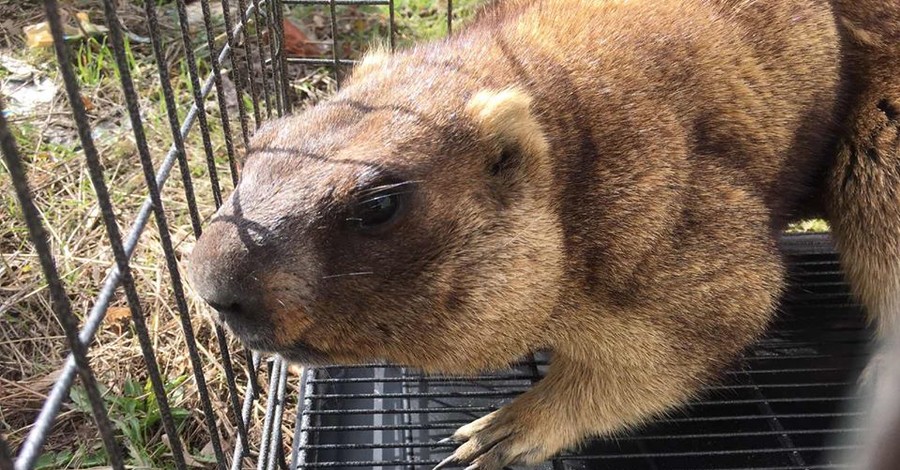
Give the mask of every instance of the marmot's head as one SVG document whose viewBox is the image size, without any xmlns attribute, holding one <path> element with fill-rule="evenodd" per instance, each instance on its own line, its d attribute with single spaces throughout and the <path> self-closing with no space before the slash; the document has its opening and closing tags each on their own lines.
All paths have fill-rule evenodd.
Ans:
<svg viewBox="0 0 900 470">
<path fill-rule="evenodd" d="M 287 359 L 307 363 L 341 363 L 380 360 L 436 371 L 464 373 L 506 364 L 541 343 L 543 330 L 559 295 L 562 268 L 562 231 L 553 204 L 553 177 L 546 139 L 531 110 L 531 98 L 515 88 L 465 90 L 467 84 L 420 78 L 399 85 L 390 73 L 375 73 L 355 81 L 335 97 L 300 114 L 271 121 L 256 133 L 247 152 L 239 184 L 206 228 L 190 258 L 189 277 L 194 288 L 217 312 L 226 325 L 250 348 L 279 353 Z"/>
</svg>

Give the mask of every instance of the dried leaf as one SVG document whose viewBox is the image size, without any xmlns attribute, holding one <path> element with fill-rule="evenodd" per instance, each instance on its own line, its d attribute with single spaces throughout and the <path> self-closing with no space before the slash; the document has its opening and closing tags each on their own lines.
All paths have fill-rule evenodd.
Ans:
<svg viewBox="0 0 900 470">
<path fill-rule="evenodd" d="M 74 27 L 68 24 L 64 24 L 64 37 L 66 41 L 80 39 L 85 36 L 94 36 L 103 35 L 109 31 L 105 26 L 92 23 L 87 12 L 79 12 L 75 14 L 78 24 L 78 28 Z M 26 45 L 30 48 L 40 48 L 52 46 L 53 40 L 49 25 L 46 21 L 35 24 L 26 26 L 23 28 L 26 38 Z"/>
<path fill-rule="evenodd" d="M 195 455 L 188 453 L 185 454 L 185 460 L 187 465 L 191 467 L 210 468 L 216 461 L 211 440 Z"/>
<path fill-rule="evenodd" d="M 112 324 L 114 324 L 120 327 L 130 321 L 131 316 L 130 309 L 125 307 L 110 307 L 107 312 L 107 320 Z"/>
<path fill-rule="evenodd" d="M 39 48 L 48 47 L 53 44 L 52 36 L 47 22 L 42 22 L 37 24 L 26 26 L 23 29 L 26 39 L 26 45 L 30 48 Z"/>
<path fill-rule="evenodd" d="M 87 12 L 80 11 L 76 13 L 76 17 L 81 28 L 86 34 L 91 36 L 96 35 L 100 35 L 105 34 L 109 30 L 104 26 L 95 24 L 91 22 Z"/>
<path fill-rule="evenodd" d="M 305 31 L 288 19 L 284 19 L 283 24 L 283 29 L 284 33 L 283 37 L 285 54 L 289 57 L 311 57 L 319 56 L 323 53 L 323 49 L 310 38 L 311 34 Z"/>
</svg>

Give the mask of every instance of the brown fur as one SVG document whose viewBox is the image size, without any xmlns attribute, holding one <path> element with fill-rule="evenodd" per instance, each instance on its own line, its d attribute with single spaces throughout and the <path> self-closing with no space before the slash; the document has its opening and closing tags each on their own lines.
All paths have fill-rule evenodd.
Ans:
<svg viewBox="0 0 900 470">
<path fill-rule="evenodd" d="M 553 350 L 553 362 L 547 377 L 511 404 L 457 431 L 457 458 L 490 470 L 514 463 L 538 463 L 592 435 L 615 433 L 680 405 L 764 330 L 775 310 L 785 278 L 774 240 L 790 220 L 826 210 L 855 290 L 881 325 L 890 325 L 900 309 L 900 106 L 900 4 L 890 0 L 709 0 L 609 1 L 568 0 L 496 2 L 453 39 L 425 44 L 391 55 L 382 50 L 364 61 L 334 98 L 299 115 L 271 122 L 256 133 L 238 187 L 196 245 L 191 264 L 192 283 L 248 345 L 306 363 L 384 360 L 433 372 L 468 373 L 504 366 L 536 348 Z M 400 192 L 400 214 L 384 227 L 364 233 L 352 225 L 360 199 Z"/>
</svg>

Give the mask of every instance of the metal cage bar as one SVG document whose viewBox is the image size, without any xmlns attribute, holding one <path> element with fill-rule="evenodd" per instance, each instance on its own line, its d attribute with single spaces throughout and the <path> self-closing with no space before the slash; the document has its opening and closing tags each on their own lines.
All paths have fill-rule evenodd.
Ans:
<svg viewBox="0 0 900 470">
<path fill-rule="evenodd" d="M 390 0 L 239 0 L 233 24 L 228 0 L 222 0 L 226 35 L 220 47 L 214 37 L 209 0 L 199 0 L 212 68 L 202 81 L 190 43 L 185 0 L 176 0 L 180 31 L 191 87 L 191 103 L 183 121 L 178 121 L 177 104 L 166 69 L 154 1 L 143 3 L 172 137 L 170 149 L 155 169 L 143 132 L 139 106 L 124 55 L 125 42 L 112 0 L 104 0 L 106 20 L 129 112 L 148 195 L 125 236 L 120 233 L 77 83 L 66 55 L 56 0 L 44 0 L 54 34 L 59 64 L 115 261 L 80 329 L 66 299 L 38 213 L 27 187 L 27 177 L 5 119 L 0 114 L 0 143 L 50 290 L 53 309 L 64 328 L 70 351 L 59 376 L 16 457 L 0 437 L 0 470 L 32 468 L 77 374 L 86 388 L 99 431 L 114 468 L 124 468 L 88 358 L 89 348 L 118 286 L 123 286 L 177 469 L 187 469 L 184 446 L 174 424 L 144 316 L 140 295 L 131 274 L 130 260 L 152 214 L 157 224 L 204 418 L 219 468 L 241 469 L 254 455 L 256 468 L 419 468 L 439 462 L 453 447 L 436 441 L 474 418 L 494 410 L 540 380 L 548 363 L 546 356 L 534 356 L 510 371 L 468 378 L 430 377 L 380 364 L 362 364 L 352 367 L 320 367 L 303 369 L 297 391 L 288 390 L 288 365 L 279 358 L 267 360 L 258 353 L 243 350 L 248 383 L 241 394 L 226 336 L 221 328 L 214 329 L 228 389 L 228 414 L 237 430 L 229 462 L 212 405 L 160 196 L 174 165 L 178 163 L 194 237 L 203 233 L 184 141 L 198 122 L 216 208 L 223 202 L 205 105 L 214 88 L 233 185 L 237 183 L 237 147 L 225 99 L 223 77 L 230 63 L 239 95 L 248 94 L 250 103 L 238 102 L 240 142 L 245 148 L 263 120 L 292 112 L 289 64 L 328 66 L 340 87 L 341 72 L 356 61 L 341 56 L 337 11 L 338 6 L 382 5 L 388 7 L 390 47 L 396 47 L 395 4 Z M 835 421 L 854 423 L 863 413 L 838 407 L 852 398 L 853 379 L 865 355 L 859 350 L 866 340 L 859 325 L 832 329 L 829 323 L 859 308 L 847 292 L 828 244 L 816 237 L 794 237 L 787 244 L 804 245 L 803 255 L 794 260 L 792 278 L 807 288 L 787 299 L 800 316 L 816 312 L 819 323 L 811 326 L 804 319 L 784 318 L 774 335 L 758 343 L 759 354 L 745 356 L 742 366 L 724 374 L 731 383 L 706 387 L 709 394 L 693 402 L 693 413 L 662 418 L 643 433 L 618 437 L 614 448 L 601 442 L 580 453 L 562 455 L 547 464 L 552 469 L 639 462 L 640 468 L 666 468 L 656 462 L 707 460 L 708 468 L 800 469 L 840 468 L 837 463 L 821 460 L 820 455 L 856 448 L 853 442 L 832 442 L 827 436 L 855 434 L 862 429 L 852 424 L 825 426 Z M 286 57 L 284 51 L 284 7 L 292 5 L 319 5 L 330 10 L 331 57 Z M 282 431 L 285 411 L 292 394 L 297 400 L 289 460 L 285 458 Z M 254 443 L 250 431 L 255 402 L 266 396 L 264 420 Z M 733 442 L 738 439 L 756 439 L 759 444 L 745 448 L 710 449 L 697 442 Z M 453 35 L 454 3 L 446 0 L 447 34 Z M 267 391 L 257 382 L 259 373 L 266 372 Z M 821 362 L 838 358 L 839 364 Z"/>
<path fill-rule="evenodd" d="M 123 31 L 114 5 L 111 0 L 103 0 L 105 18 L 117 65 L 119 76 L 134 134 L 147 188 L 152 202 L 153 213 L 160 237 L 182 327 L 187 345 L 194 378 L 201 400 L 201 405 L 219 469 L 224 467 L 224 457 L 206 382 L 190 319 L 183 286 L 160 193 L 160 189 L 155 180 L 155 171 L 142 120 L 139 101 L 132 78 L 125 51 Z M 208 159 L 211 158 L 211 149 L 202 102 L 198 102 L 200 124 Z M 152 370 L 151 378 L 161 405 L 166 394 L 158 370 Z M 179 440 L 172 416 L 169 414 L 162 417 L 171 441 Z M 196 99 L 199 95 L 199 87 L 195 76 L 191 76 Z M 185 51 L 189 64 L 193 67 L 191 51 Z M 61 67 L 66 68 L 69 63 L 60 63 Z"/>
<path fill-rule="evenodd" d="M 274 18 L 277 14 L 274 7 L 274 0 L 266 0 L 268 5 L 267 11 L 264 15 L 268 33 L 269 53 L 269 60 L 263 62 L 264 67 L 267 63 L 271 68 L 272 80 L 275 85 L 275 89 L 273 90 L 277 113 L 279 117 L 284 115 L 285 106 L 283 99 L 282 87 L 278 87 L 278 83 L 282 82 L 283 78 L 280 74 L 280 61 L 277 50 L 281 48 L 280 44 L 282 40 Z"/>
<path fill-rule="evenodd" d="M 89 122 L 65 43 L 56 0 L 44 0 L 47 19 L 52 31 L 61 74 L 78 129 L 89 172 L 115 260 L 113 267 L 104 279 L 93 306 L 86 314 L 80 330 L 65 296 L 39 216 L 27 186 L 27 177 L 6 120 L 0 120 L 0 136 L 3 142 L 3 153 L 28 225 L 31 239 L 40 258 L 51 294 L 53 309 L 65 331 L 70 350 L 56 381 L 15 458 L 5 441 L 0 444 L 0 468 L 32 469 L 77 373 L 85 387 L 99 431 L 113 468 L 123 468 L 122 458 L 87 358 L 87 352 L 118 287 L 124 287 L 133 322 L 160 410 L 176 468 L 187 468 L 182 444 L 175 428 L 138 293 L 128 264 L 152 212 L 157 224 L 184 333 L 202 409 L 219 468 L 223 468 L 226 461 L 191 325 L 182 282 L 179 275 L 160 195 L 175 163 L 179 164 L 195 236 L 200 234 L 200 221 L 183 141 L 199 121 L 217 206 L 221 203 L 204 102 L 215 84 L 233 183 L 237 180 L 232 132 L 224 100 L 221 65 L 230 59 L 235 48 L 243 47 L 245 61 L 233 68 L 238 78 L 243 71 L 252 86 L 254 80 L 247 52 L 250 35 L 244 34 L 249 16 L 268 18 L 268 25 L 254 24 L 258 39 L 265 27 L 270 37 L 281 36 L 276 22 L 281 13 L 267 11 L 281 6 L 270 0 L 253 0 L 249 6 L 242 6 L 237 24 L 231 22 L 227 1 L 223 0 L 227 40 L 219 49 L 215 46 L 208 0 L 202 0 L 203 19 L 213 65 L 212 70 L 201 85 L 191 47 L 185 47 L 194 100 L 180 124 L 171 85 L 165 68 L 154 1 L 145 2 L 144 6 L 173 143 L 157 169 L 153 165 L 143 130 L 139 107 L 126 56 L 124 35 L 112 0 L 104 0 L 103 5 L 109 38 L 137 145 L 148 194 L 124 238 L 119 231 L 97 151 L 93 144 Z M 225 372 L 232 414 L 239 434 L 233 460 L 236 465 L 251 453 L 247 430 L 252 402 L 260 395 L 255 377 L 260 357 L 247 354 L 249 379 L 243 407 L 239 407 L 238 391 L 224 332 L 218 327 L 216 334 Z M 238 102 L 244 143 L 248 141 L 247 114 L 243 102 Z M 184 19 L 184 1 L 178 1 L 183 41 L 188 45 Z M 281 41 L 271 41 L 270 54 L 281 57 Z M 258 115 L 259 104 L 255 93 L 251 90 L 253 110 Z M 285 88 L 273 80 L 273 87 Z M 241 37 L 245 38 L 241 47 L 237 44 Z M 288 96 L 279 90 L 283 101 Z"/>
<path fill-rule="evenodd" d="M 0 435 L 0 470 L 14 470 L 14 464 L 13 460 L 12 453 L 7 442 Z"/>
<path fill-rule="evenodd" d="M 234 26 L 232 21 L 229 0 L 221 0 L 226 37 L 226 41 L 224 47 L 234 50 L 237 45 L 237 39 L 233 30 Z M 236 77 L 235 84 L 239 96 L 243 96 L 244 84 L 242 79 L 250 74 L 246 61 L 239 65 L 234 63 L 234 59 L 230 60 Z M 249 145 L 249 133 L 248 115 L 244 105 L 240 104 L 238 107 L 242 140 L 245 150 Z M 232 182 L 236 187 L 238 180 L 237 169 L 234 164 L 234 159 L 230 160 L 232 175 Z M 239 11 L 237 15 L 242 16 L 242 10 L 239 5 Z M 241 24 L 241 18 L 237 21 Z"/>
<path fill-rule="evenodd" d="M 124 468 L 121 454 L 113 438 L 111 423 L 108 418 L 105 405 L 102 400 L 99 389 L 87 356 L 87 347 L 79 341 L 76 320 L 73 314 L 67 295 L 60 279 L 40 213 L 31 198 L 31 193 L 22 163 L 22 159 L 7 124 L 0 104 L 0 144 L 6 164 L 12 178 L 15 191 L 27 223 L 29 232 L 39 256 L 40 262 L 51 293 L 52 307 L 63 328 L 71 350 L 77 372 L 86 388 L 95 421 L 101 434 L 106 449 L 110 456 L 113 467 L 119 469 Z M 58 17 L 53 16 L 55 12 L 51 10 L 49 14 L 51 27 L 55 35 L 62 36 Z M 2 442 L 0 459 L 8 462 L 8 450 L 5 442 Z M 67 76 L 67 86 L 75 76 Z M 65 52 L 62 47 L 57 50 Z"/>
<path fill-rule="evenodd" d="M 266 76 L 265 66 L 266 62 L 265 53 L 265 48 L 263 45 L 263 36 L 261 26 L 262 25 L 259 8 L 255 8 L 252 13 L 254 17 L 254 23 L 256 51 L 258 55 L 258 62 L 261 68 L 262 89 L 266 112 L 266 118 L 272 118 L 272 111 L 269 82 Z M 256 4 L 264 2 L 266 0 L 257 0 Z"/>
<path fill-rule="evenodd" d="M 337 20 L 337 6 L 388 6 L 388 43 L 392 51 L 396 48 L 395 0 L 276 0 L 283 5 L 319 5 L 328 7 L 330 20 L 331 44 L 331 58 L 309 57 L 282 57 L 285 64 L 300 64 L 312 66 L 322 66 L 329 67 L 332 75 L 340 88 L 341 71 L 354 65 L 359 61 L 340 57 Z M 448 0 L 447 6 L 448 10 L 447 21 L 448 32 L 452 30 L 452 0 Z"/>
<path fill-rule="evenodd" d="M 259 102 L 259 93 L 251 60 L 251 54 L 252 50 L 251 45 L 252 42 L 251 35 L 248 33 L 243 35 L 245 39 L 243 52 L 244 60 L 242 66 L 244 68 L 248 81 L 251 93 L 251 98 L 255 127 L 257 130 L 260 126 L 262 121 Z M 256 6 L 255 2 L 249 9 L 246 5 L 247 0 L 238 0 L 238 8 L 240 13 L 239 24 L 244 25 L 248 23 L 248 17 Z"/>
</svg>

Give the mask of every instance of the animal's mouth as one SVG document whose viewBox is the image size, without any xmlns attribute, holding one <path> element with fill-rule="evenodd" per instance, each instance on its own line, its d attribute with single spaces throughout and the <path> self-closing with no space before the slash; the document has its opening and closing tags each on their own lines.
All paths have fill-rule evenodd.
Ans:
<svg viewBox="0 0 900 470">
<path fill-rule="evenodd" d="M 328 353 L 314 347 L 303 341 L 296 341 L 287 345 L 276 344 L 274 332 L 272 328 L 260 323 L 249 321 L 245 318 L 237 318 L 235 314 L 224 311 L 220 311 L 213 317 L 216 322 L 224 326 L 241 341 L 244 346 L 250 349 L 266 353 L 277 354 L 292 362 L 310 365 L 324 365 L 330 363 Z"/>
<path fill-rule="evenodd" d="M 275 352 L 275 345 L 271 328 L 267 328 L 262 322 L 248 321 L 246 317 L 238 318 L 236 314 L 226 311 L 219 310 L 214 317 L 215 322 L 227 328 L 233 334 L 248 348 L 264 352 Z"/>
</svg>

